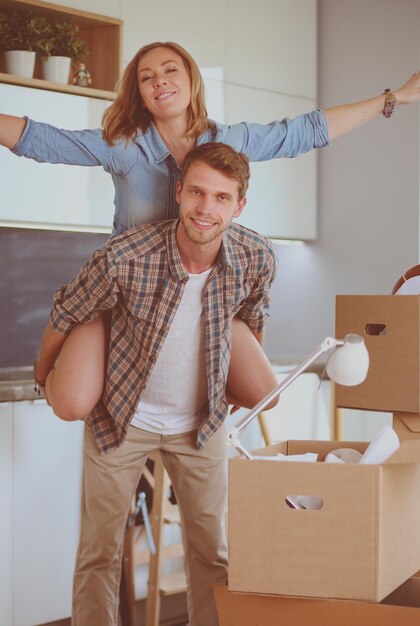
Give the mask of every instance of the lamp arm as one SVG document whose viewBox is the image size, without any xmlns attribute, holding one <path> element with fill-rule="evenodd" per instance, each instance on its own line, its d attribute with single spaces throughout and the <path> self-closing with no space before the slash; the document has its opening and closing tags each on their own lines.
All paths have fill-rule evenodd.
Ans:
<svg viewBox="0 0 420 626">
<path fill-rule="evenodd" d="M 345 341 L 336 339 L 332 337 L 327 337 L 314 352 L 303 361 L 282 381 L 253 408 L 241 418 L 235 426 L 228 432 L 227 437 L 229 442 L 239 453 L 242 456 L 249 459 L 253 458 L 251 454 L 245 449 L 239 441 L 239 437 L 242 432 L 257 415 L 275 398 L 279 395 L 302 373 L 324 353 L 343 345 Z"/>
</svg>

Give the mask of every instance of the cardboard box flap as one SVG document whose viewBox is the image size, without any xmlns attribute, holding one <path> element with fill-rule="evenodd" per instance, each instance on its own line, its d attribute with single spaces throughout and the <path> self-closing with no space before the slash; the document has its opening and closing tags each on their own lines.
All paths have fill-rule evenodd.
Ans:
<svg viewBox="0 0 420 626">
<path fill-rule="evenodd" d="M 385 461 L 385 464 L 399 464 L 416 463 L 420 463 L 420 440 L 413 439 L 411 440 L 407 440 L 402 442 L 399 449 L 390 457 Z"/>
<path fill-rule="evenodd" d="M 275 456 L 277 453 L 288 454 L 288 443 L 286 440 L 285 442 L 277 443 L 254 450 L 252 450 L 252 455 L 261 456 Z"/>
<path fill-rule="evenodd" d="M 420 433 L 420 415 L 416 414 L 406 413 L 396 413 L 396 415 L 405 426 L 412 432 Z"/>
<path fill-rule="evenodd" d="M 359 385 L 346 387 L 338 384 L 336 388 L 336 403 L 338 407 L 357 408 L 367 410 L 420 414 L 420 295 L 397 297 L 393 295 L 375 296 L 354 296 L 346 295 L 336 297 L 336 337 L 342 337 L 351 332 L 360 334 L 364 338 L 369 355 L 370 365 L 366 380 Z"/>
<path fill-rule="evenodd" d="M 290 455 L 296 455 L 308 453 L 315 453 L 319 455 L 319 461 L 323 461 L 328 453 L 339 448 L 352 448 L 357 450 L 363 454 L 370 443 L 366 442 L 319 440 L 287 440 L 287 441 L 270 445 L 261 449 L 252 450 L 252 453 L 256 458 L 260 456 L 275 456 L 279 453 Z"/>
</svg>

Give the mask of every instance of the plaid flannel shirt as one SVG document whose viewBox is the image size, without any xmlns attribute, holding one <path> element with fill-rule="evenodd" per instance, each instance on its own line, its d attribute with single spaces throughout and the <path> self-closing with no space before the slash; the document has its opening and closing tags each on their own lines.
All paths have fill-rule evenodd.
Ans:
<svg viewBox="0 0 420 626">
<path fill-rule="evenodd" d="M 105 452 L 122 444 L 142 393 L 145 388 L 181 299 L 188 275 L 182 264 L 176 240 L 177 219 L 138 226 L 110 239 L 104 246 L 95 252 L 76 277 L 58 289 L 54 296 L 54 302 L 50 320 L 55 331 L 66 335 L 75 324 L 91 322 L 101 311 L 112 310 L 111 330 L 105 386 L 101 399 L 88 419 L 93 428 L 99 450 Z M 261 331 L 268 316 L 269 288 L 276 274 L 276 260 L 272 244 L 268 239 L 240 225 L 232 224 L 224 234 L 220 252 L 206 284 L 203 297 L 205 324 L 205 349 L 208 386 L 208 412 L 198 428 L 197 447 L 202 447 L 225 419 L 228 407 L 224 396 L 230 357 L 232 318 L 237 316 L 244 320 L 253 332 Z"/>
</svg>

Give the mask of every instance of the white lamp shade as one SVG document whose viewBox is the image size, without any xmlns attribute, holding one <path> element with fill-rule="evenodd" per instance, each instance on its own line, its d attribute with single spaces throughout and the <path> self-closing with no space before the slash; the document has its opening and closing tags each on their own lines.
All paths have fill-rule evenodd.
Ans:
<svg viewBox="0 0 420 626">
<path fill-rule="evenodd" d="M 330 379 L 339 384 L 347 386 L 354 386 L 362 383 L 366 378 L 369 366 L 369 355 L 363 337 L 357 334 L 352 333 L 345 336 L 343 346 L 337 348 L 331 355 L 327 363 L 326 370 Z"/>
</svg>

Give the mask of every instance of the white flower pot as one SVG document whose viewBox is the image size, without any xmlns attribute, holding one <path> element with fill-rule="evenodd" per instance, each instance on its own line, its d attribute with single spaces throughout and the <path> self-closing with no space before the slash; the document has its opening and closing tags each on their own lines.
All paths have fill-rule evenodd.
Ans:
<svg viewBox="0 0 420 626">
<path fill-rule="evenodd" d="M 69 82 L 69 78 L 71 63 L 71 59 L 68 57 L 56 56 L 52 56 L 42 61 L 42 74 L 44 79 L 50 81 L 63 84 L 67 84 Z"/>
<path fill-rule="evenodd" d="M 6 72 L 17 76 L 31 78 L 33 77 L 36 54 L 35 52 L 31 51 L 14 50 L 4 52 Z"/>
</svg>

